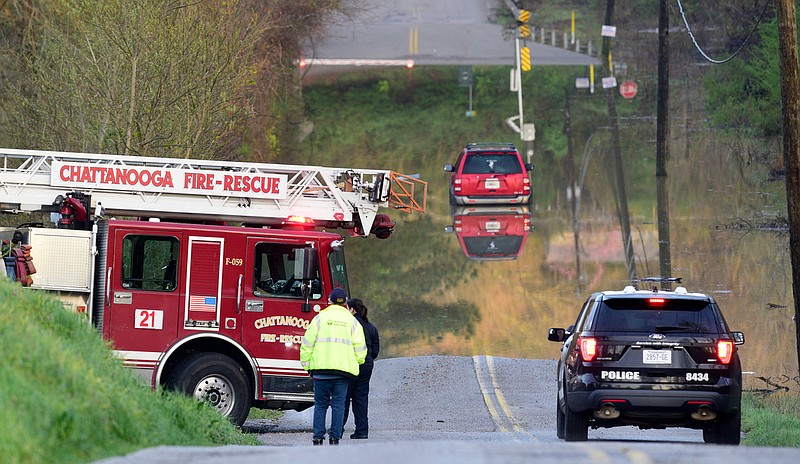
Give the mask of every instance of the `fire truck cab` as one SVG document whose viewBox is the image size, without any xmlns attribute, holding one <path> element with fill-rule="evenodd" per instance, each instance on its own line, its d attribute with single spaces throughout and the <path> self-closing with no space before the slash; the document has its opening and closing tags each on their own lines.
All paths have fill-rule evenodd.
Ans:
<svg viewBox="0 0 800 464">
<path fill-rule="evenodd" d="M 147 384 L 180 391 L 208 402 L 237 425 L 244 423 L 251 407 L 301 411 L 313 405 L 313 383 L 298 361 L 303 333 L 315 315 L 327 305 L 327 297 L 334 288 L 349 290 L 342 234 L 317 230 L 316 222 L 279 219 L 293 208 L 261 203 L 261 217 L 245 217 L 241 225 L 225 225 L 230 218 L 242 219 L 255 201 L 240 194 L 232 208 L 223 207 L 215 214 L 201 214 L 202 205 L 213 204 L 213 198 L 202 194 L 197 202 L 181 197 L 172 211 L 162 200 L 167 190 L 143 207 L 136 187 L 104 186 L 99 174 L 79 191 L 68 192 L 50 174 L 101 164 L 106 155 L 83 155 L 84 161 L 62 153 L 0 150 L 15 160 L 0 171 L 0 208 L 3 212 L 50 211 L 54 223 L 0 228 L 0 239 L 21 231 L 21 242 L 28 245 L 36 270 L 29 288 L 56 293 L 68 308 L 87 314 L 89 320 L 111 344 L 115 354 Z M 281 189 L 304 188 L 307 192 L 293 201 L 327 227 L 348 227 L 353 235 L 389 234 L 394 225 L 386 216 L 374 213 L 370 224 L 359 207 L 371 211 L 391 203 L 391 188 L 381 184 L 391 179 L 413 182 L 393 173 L 361 173 L 376 179 L 365 183 L 361 174 L 356 187 L 337 188 L 340 178 L 319 168 L 295 167 L 307 174 L 288 174 Z M 261 177 L 277 171 L 275 166 L 243 164 L 245 174 L 259 170 Z M 141 215 L 133 219 L 109 217 L 108 208 Z M 157 162 L 137 157 L 123 157 L 129 167 Z M 170 168 L 154 164 L 148 176 L 165 175 Z M 144 179 L 140 166 L 126 180 Z M 20 172 L 39 163 L 32 177 Z M 318 178 L 322 170 L 322 181 L 308 181 L 311 170 Z M 413 201 L 406 204 L 415 211 L 425 210 Z M 336 195 L 349 195 L 347 203 L 337 202 Z M 353 210 L 336 210 L 338 204 L 352 205 Z M 306 197 L 315 203 L 311 206 L 301 206 Z M 36 198 L 52 198 L 49 206 Z M 126 203 L 121 192 L 134 199 Z M 192 176 L 203 171 L 194 166 Z"/>
</svg>

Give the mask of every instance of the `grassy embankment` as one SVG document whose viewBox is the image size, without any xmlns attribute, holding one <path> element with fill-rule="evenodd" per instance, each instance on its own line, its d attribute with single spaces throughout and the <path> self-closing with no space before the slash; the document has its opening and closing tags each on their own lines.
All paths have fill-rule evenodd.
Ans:
<svg viewBox="0 0 800 464">
<path fill-rule="evenodd" d="M 209 407 L 181 395 L 155 392 L 141 385 L 131 372 L 115 359 L 96 331 L 79 315 L 65 311 L 57 301 L 42 293 L 27 290 L 0 277 L 0 357 L 3 361 L 0 378 L 0 455 L 4 463 L 81 463 L 129 453 L 139 449 L 162 445 L 188 445 L 259 444 L 256 437 L 243 434 Z"/>
<path fill-rule="evenodd" d="M 746 433 L 742 443 L 747 445 L 754 446 L 800 447 L 800 396 L 795 388 L 794 392 L 786 393 L 778 393 L 765 397 L 754 394 L 746 394 L 743 399 L 743 429 Z"/>
</svg>

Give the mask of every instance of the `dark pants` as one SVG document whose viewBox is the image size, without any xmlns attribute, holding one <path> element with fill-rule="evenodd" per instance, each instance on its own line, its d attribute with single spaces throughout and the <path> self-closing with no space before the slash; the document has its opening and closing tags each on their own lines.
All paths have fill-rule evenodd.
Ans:
<svg viewBox="0 0 800 464">
<path fill-rule="evenodd" d="M 354 434 L 360 436 L 368 436 L 369 427 L 368 424 L 368 407 L 369 385 L 372 373 L 372 366 L 366 368 L 362 368 L 357 378 L 351 380 L 348 389 L 345 405 L 343 427 L 347 421 L 351 404 L 355 423 L 355 429 Z"/>
</svg>

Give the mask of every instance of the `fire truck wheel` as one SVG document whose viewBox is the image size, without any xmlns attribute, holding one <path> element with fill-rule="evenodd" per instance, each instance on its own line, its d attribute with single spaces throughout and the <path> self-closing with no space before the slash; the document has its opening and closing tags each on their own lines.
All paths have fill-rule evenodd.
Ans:
<svg viewBox="0 0 800 464">
<path fill-rule="evenodd" d="M 218 353 L 197 353 L 188 357 L 177 366 L 168 380 L 167 387 L 194 397 L 200 401 L 206 401 L 224 416 L 237 426 L 241 426 L 246 419 L 251 406 L 252 398 L 251 387 L 243 370 L 238 364 L 229 357 Z"/>
</svg>

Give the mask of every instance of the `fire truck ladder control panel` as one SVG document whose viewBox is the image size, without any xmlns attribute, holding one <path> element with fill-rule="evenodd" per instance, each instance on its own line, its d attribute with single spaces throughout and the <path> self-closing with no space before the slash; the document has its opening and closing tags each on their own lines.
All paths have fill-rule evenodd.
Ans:
<svg viewBox="0 0 800 464">
<path fill-rule="evenodd" d="M 391 208 L 406 212 L 424 212 L 426 207 L 427 183 L 414 177 L 387 170 L 349 169 L 312 166 L 238 162 L 10 149 L 0 149 L 0 211 L 13 213 L 41 211 L 61 213 L 60 227 L 70 227 L 72 222 L 88 221 L 90 216 L 114 215 L 139 217 L 155 220 L 238 222 L 252 226 L 286 227 L 299 217 L 316 227 L 349 229 L 353 235 L 368 236 L 371 232 L 380 238 L 387 238 L 395 225 L 386 214 L 378 214 L 379 208 Z"/>
</svg>

